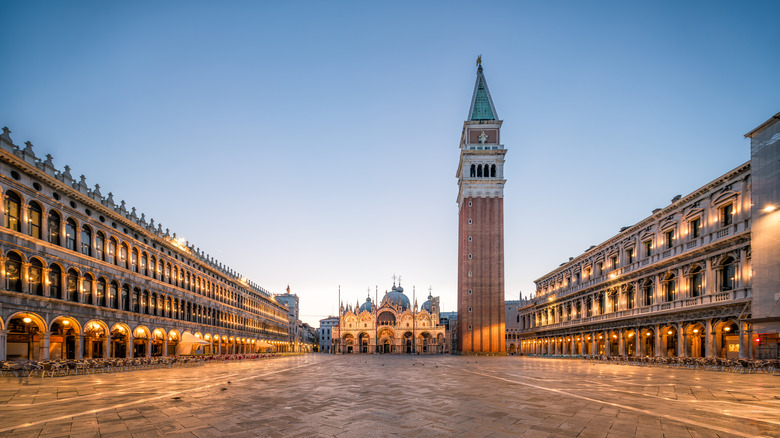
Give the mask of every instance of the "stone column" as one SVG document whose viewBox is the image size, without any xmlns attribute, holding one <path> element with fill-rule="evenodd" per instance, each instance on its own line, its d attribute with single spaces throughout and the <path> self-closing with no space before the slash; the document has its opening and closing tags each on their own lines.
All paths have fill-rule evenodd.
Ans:
<svg viewBox="0 0 780 438">
<path fill-rule="evenodd" d="M 591 354 L 594 355 L 598 355 L 598 341 L 596 332 L 593 332 L 592 337 L 591 345 L 592 347 Z"/>
<path fill-rule="evenodd" d="M 660 325 L 656 324 L 654 331 L 654 353 L 655 357 L 665 356 L 665 352 L 662 352 L 662 339 L 660 331 Z"/>
<path fill-rule="evenodd" d="M 678 357 L 687 357 L 686 344 L 687 346 L 687 333 L 685 332 L 683 324 L 677 324 L 678 345 L 677 354 Z"/>
<path fill-rule="evenodd" d="M 8 330 L 0 330 L 0 361 L 4 361 L 7 360 L 7 336 Z"/>
<path fill-rule="evenodd" d="M 625 333 L 623 329 L 618 330 L 618 355 L 621 356 L 625 356 Z"/>
<path fill-rule="evenodd" d="M 134 336 L 130 332 L 127 337 L 127 339 L 126 358 L 133 358 L 134 354 L 133 355 L 134 341 Z"/>
<path fill-rule="evenodd" d="M 704 285 L 702 295 L 708 295 L 714 293 L 716 289 L 715 284 L 714 273 L 712 267 L 712 261 L 710 257 L 705 260 L 705 268 Z"/>
<path fill-rule="evenodd" d="M 146 353 L 145 357 L 149 358 L 151 357 L 152 349 L 152 338 L 153 337 L 149 336 L 146 341 Z"/>
<path fill-rule="evenodd" d="M 107 334 L 104 346 L 104 353 L 103 357 L 105 358 L 109 358 L 112 356 L 111 353 L 111 345 L 112 347 L 110 332 Z"/>
<path fill-rule="evenodd" d="M 744 288 L 747 284 L 745 271 L 746 269 L 746 258 L 747 256 L 746 251 L 743 247 L 739 252 L 739 256 L 737 273 L 737 277 L 735 287 L 737 289 Z M 752 352 L 752 346 L 751 349 Z"/>
<path fill-rule="evenodd" d="M 76 339 L 76 359 L 83 359 L 83 353 L 85 341 L 83 333 L 79 333 L 77 338 Z"/>
<path fill-rule="evenodd" d="M 21 281 L 21 289 L 23 293 L 31 293 L 29 286 L 29 282 L 28 280 L 30 263 L 26 262 L 22 262 L 21 267 L 20 279 Z"/>
<path fill-rule="evenodd" d="M 705 357 L 712 358 L 710 357 L 715 357 L 714 350 L 714 333 L 712 329 L 712 319 L 707 319 L 705 326 L 705 334 L 704 338 L 705 346 Z"/>
<path fill-rule="evenodd" d="M 168 338 L 166 335 L 163 342 L 163 346 L 162 355 L 163 357 L 167 357 L 168 343 Z"/>
<path fill-rule="evenodd" d="M 43 334 L 43 338 L 42 353 L 40 356 L 41 357 L 45 360 L 49 360 L 50 342 L 50 331 L 49 333 L 48 331 Z"/>
</svg>

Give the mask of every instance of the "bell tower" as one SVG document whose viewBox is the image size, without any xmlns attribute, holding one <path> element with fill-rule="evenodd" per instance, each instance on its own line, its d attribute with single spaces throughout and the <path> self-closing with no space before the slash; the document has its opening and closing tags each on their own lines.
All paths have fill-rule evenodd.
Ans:
<svg viewBox="0 0 780 438">
<path fill-rule="evenodd" d="M 477 60 L 477 76 L 468 117 L 464 123 L 460 144 L 460 158 L 457 174 L 459 189 L 457 201 L 459 210 L 458 261 L 458 349 L 464 354 L 506 354 L 505 335 L 504 280 L 503 188 L 506 181 L 503 174 L 506 150 L 500 141 L 500 130 L 502 123 L 498 118 L 483 72 L 480 56 Z"/>
</svg>

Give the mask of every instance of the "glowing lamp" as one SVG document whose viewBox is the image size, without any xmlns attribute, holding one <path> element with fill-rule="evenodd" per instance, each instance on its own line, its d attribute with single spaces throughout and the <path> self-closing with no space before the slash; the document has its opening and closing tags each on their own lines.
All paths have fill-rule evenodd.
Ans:
<svg viewBox="0 0 780 438">
<path fill-rule="evenodd" d="M 67 320 L 63 320 L 65 321 L 62 321 L 62 324 L 67 326 L 68 325 L 71 323 Z"/>
<path fill-rule="evenodd" d="M 694 329 L 693 332 L 694 333 L 698 333 L 699 330 L 698 329 Z"/>
<path fill-rule="evenodd" d="M 669 330 L 668 333 L 668 335 L 672 335 L 673 331 L 672 333 L 672 330 Z"/>
<path fill-rule="evenodd" d="M 730 331 L 730 327 L 726 327 L 724 330 L 727 332 Z"/>
<path fill-rule="evenodd" d="M 774 205 L 767 205 L 762 211 L 766 213 L 769 213 L 774 211 L 778 208 Z"/>
<path fill-rule="evenodd" d="M 25 323 L 29 323 L 33 320 L 29 317 L 25 317 L 24 319 L 23 317 L 23 322 Z"/>
</svg>

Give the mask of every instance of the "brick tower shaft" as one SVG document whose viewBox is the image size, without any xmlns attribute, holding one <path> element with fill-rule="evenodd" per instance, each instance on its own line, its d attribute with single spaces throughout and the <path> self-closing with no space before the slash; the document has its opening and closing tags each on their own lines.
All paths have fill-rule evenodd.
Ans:
<svg viewBox="0 0 780 438">
<path fill-rule="evenodd" d="M 460 145 L 460 160 L 457 174 L 459 187 L 458 298 L 458 349 L 464 354 L 505 354 L 504 262 L 503 235 L 503 188 L 506 181 L 503 176 L 506 150 L 500 142 L 500 129 L 503 122 L 497 118 L 479 60 L 477 78 L 468 120 L 464 124 Z"/>
</svg>

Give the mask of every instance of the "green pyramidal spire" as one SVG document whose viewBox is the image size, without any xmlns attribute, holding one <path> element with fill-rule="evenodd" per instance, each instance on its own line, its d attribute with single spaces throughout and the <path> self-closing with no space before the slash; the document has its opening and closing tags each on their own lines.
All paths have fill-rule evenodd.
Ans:
<svg viewBox="0 0 780 438">
<path fill-rule="evenodd" d="M 477 77 L 468 119 L 472 121 L 485 120 L 497 120 L 497 115 L 487 85 L 482 69 L 481 62 L 478 63 Z"/>
</svg>

